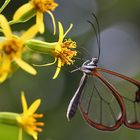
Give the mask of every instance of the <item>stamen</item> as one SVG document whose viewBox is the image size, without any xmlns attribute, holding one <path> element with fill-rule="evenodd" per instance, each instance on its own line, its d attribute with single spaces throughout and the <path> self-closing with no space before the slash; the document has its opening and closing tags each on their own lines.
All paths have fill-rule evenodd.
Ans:
<svg viewBox="0 0 140 140">
<path fill-rule="evenodd" d="M 40 128 L 36 128 L 33 130 L 36 130 L 38 132 L 42 132 L 42 129 Z"/>
<path fill-rule="evenodd" d="M 43 116 L 43 114 L 33 114 L 33 117 L 38 118 L 42 118 Z"/>
<path fill-rule="evenodd" d="M 36 122 L 36 125 L 39 126 L 44 126 L 44 123 L 42 122 Z"/>
</svg>

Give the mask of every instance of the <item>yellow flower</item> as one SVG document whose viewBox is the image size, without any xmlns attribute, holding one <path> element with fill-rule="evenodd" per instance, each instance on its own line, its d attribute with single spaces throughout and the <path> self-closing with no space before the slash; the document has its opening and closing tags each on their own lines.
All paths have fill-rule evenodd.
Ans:
<svg viewBox="0 0 140 140">
<path fill-rule="evenodd" d="M 59 37 L 58 42 L 49 43 L 47 42 L 40 41 L 34 40 L 30 40 L 26 42 L 27 47 L 28 47 L 33 50 L 41 53 L 49 53 L 55 57 L 55 58 L 54 62 L 48 64 L 38 65 L 35 66 L 48 66 L 54 64 L 57 60 L 58 62 L 58 63 L 56 71 L 53 77 L 54 80 L 58 75 L 61 69 L 61 67 L 65 65 L 65 64 L 69 65 L 73 64 L 74 60 L 71 59 L 75 56 L 76 56 L 77 52 L 78 51 L 72 50 L 75 49 L 77 47 L 76 42 L 75 42 L 70 39 L 64 39 L 67 34 L 71 29 L 73 27 L 72 23 L 66 32 L 64 33 L 63 27 L 61 23 L 59 22 L 58 21 L 59 31 Z"/>
<path fill-rule="evenodd" d="M 34 75 L 36 74 L 36 70 L 31 66 L 24 61 L 22 59 L 22 54 L 23 54 L 25 50 L 24 43 L 29 39 L 30 39 L 37 34 L 37 26 L 35 25 L 33 26 L 28 30 L 20 37 L 15 36 L 12 32 L 9 25 L 7 20 L 6 19 L 3 15 L 0 15 L 0 26 L 5 37 L 3 37 L 0 41 L 0 75 L 0 82 L 2 82 L 6 79 L 8 75 L 11 71 L 11 67 L 14 61 L 19 67 L 20 67 L 27 72 Z"/>
<path fill-rule="evenodd" d="M 20 126 L 21 127 L 19 133 L 20 131 L 19 136 L 19 140 L 22 140 L 22 129 L 23 129 L 36 140 L 37 140 L 38 136 L 38 132 L 41 132 L 42 130 L 43 129 L 39 128 L 45 124 L 42 122 L 37 122 L 38 117 L 39 118 L 42 118 L 43 116 L 43 114 L 39 114 L 35 113 L 39 106 L 40 106 L 41 100 L 39 99 L 35 100 L 31 105 L 29 108 L 28 108 L 26 100 L 23 92 L 22 91 L 21 99 L 22 103 L 23 113 L 18 116 L 17 115 L 17 119 L 16 117 L 18 123 Z"/>
<path fill-rule="evenodd" d="M 5 59 L 3 58 L 2 58 L 2 54 L 0 54 L 0 83 L 1 83 L 6 79 L 8 75 L 11 71 L 10 60 L 6 58 Z M 2 59 L 3 59 L 5 60 L 3 61 Z"/>
<path fill-rule="evenodd" d="M 14 20 L 16 21 L 21 19 L 21 18 L 26 16 L 28 12 L 29 13 L 28 15 L 32 15 L 33 17 L 36 13 L 36 23 L 38 26 L 40 33 L 43 33 L 44 31 L 44 27 L 43 14 L 46 12 L 51 16 L 54 28 L 54 35 L 56 30 L 54 15 L 53 17 L 52 11 L 56 10 L 54 9 L 59 5 L 53 1 L 55 0 L 29 0 L 29 2 L 21 6 L 15 13 L 13 19 Z"/>
<path fill-rule="evenodd" d="M 55 45 L 55 51 L 53 53 L 54 57 L 55 55 L 55 59 L 54 64 L 57 60 L 58 62 L 58 63 L 56 71 L 53 77 L 54 80 L 58 75 L 61 69 L 61 66 L 64 66 L 64 64 L 70 65 L 73 64 L 74 60 L 72 60 L 73 57 L 77 55 L 77 51 L 71 50 L 77 47 L 76 42 L 75 42 L 70 39 L 65 39 L 64 41 L 64 39 L 67 34 L 71 29 L 73 25 L 71 24 L 67 31 L 64 33 L 63 27 L 61 23 L 59 21 L 58 25 L 59 23 L 59 37 L 58 41 Z"/>
</svg>

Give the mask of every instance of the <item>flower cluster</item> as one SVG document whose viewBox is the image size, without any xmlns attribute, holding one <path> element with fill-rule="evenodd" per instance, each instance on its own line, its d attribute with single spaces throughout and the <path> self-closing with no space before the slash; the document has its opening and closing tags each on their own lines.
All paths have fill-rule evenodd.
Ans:
<svg viewBox="0 0 140 140">
<path fill-rule="evenodd" d="M 20 68 L 25 71 L 32 75 L 36 75 L 37 73 L 36 69 L 28 62 L 29 58 L 32 58 L 33 54 L 41 54 L 42 53 L 46 55 L 50 55 L 54 58 L 53 62 L 45 64 L 34 64 L 34 66 L 48 66 L 52 65 L 56 63 L 57 67 L 53 79 L 55 79 L 59 74 L 62 66 L 67 65 L 72 65 L 74 62 L 73 57 L 77 55 L 77 51 L 75 49 L 77 46 L 75 41 L 70 38 L 66 39 L 65 37 L 72 28 L 74 24 L 70 24 L 69 28 L 64 32 L 63 26 L 61 22 L 56 22 L 53 12 L 59 5 L 53 0 L 30 0 L 17 9 L 14 14 L 10 22 L 3 13 L 3 9 L 4 10 L 11 0 L 5 0 L 4 4 L 0 7 L 0 84 L 4 82 L 7 79 L 14 73 L 17 68 Z M 34 138 L 36 140 L 38 139 L 38 133 L 42 131 L 43 122 L 38 122 L 37 120 L 43 117 L 43 114 L 39 114 L 35 113 L 39 106 L 41 102 L 40 98 L 33 102 L 29 108 L 28 106 L 23 91 L 21 94 L 21 98 L 23 113 L 19 114 L 20 113 L 4 112 L 0 112 L 0 123 L 3 123 L 15 125 L 19 127 L 19 135 L 18 140 L 23 140 L 23 134 L 22 136 L 23 131 Z M 41 36 L 45 32 L 44 20 L 44 14 L 46 13 L 51 16 L 53 27 L 53 31 L 52 35 L 56 36 L 57 26 L 58 26 L 59 35 L 57 41 L 49 42 L 40 40 L 35 38 L 39 32 Z M 12 27 L 16 25 L 17 23 L 24 24 L 32 18 L 32 17 L 36 17 L 36 21 L 29 28 L 24 31 L 20 33 L 16 33 L 12 31 Z"/>
<path fill-rule="evenodd" d="M 59 37 L 57 42 L 49 42 L 41 41 L 36 39 L 32 39 L 37 35 L 38 32 L 43 33 L 45 29 L 44 25 L 44 21 L 43 19 L 44 13 L 48 13 L 51 16 L 53 24 L 54 30 L 53 34 L 55 35 L 56 31 L 56 22 L 54 16 L 52 12 L 57 8 L 58 4 L 53 0 L 29 0 L 28 2 L 17 9 L 13 16 L 13 20 L 8 22 L 8 21 L 4 15 L 0 14 L 0 30 L 3 34 L 3 36 L 0 36 L 0 83 L 4 82 L 15 70 L 15 67 L 19 67 L 23 69 L 25 71 L 33 75 L 34 75 L 38 74 L 34 67 L 29 64 L 24 58 L 25 54 L 28 54 L 30 50 L 32 50 L 36 53 L 40 53 L 51 54 L 55 59 L 53 63 L 46 64 L 44 65 L 39 65 L 42 66 L 48 66 L 54 64 L 57 60 L 57 69 L 53 77 L 54 80 L 58 75 L 62 66 L 66 65 L 65 64 L 69 65 L 73 64 L 74 60 L 71 59 L 75 56 L 76 56 L 77 52 L 75 49 L 77 47 L 75 42 L 70 39 L 64 39 L 67 34 L 71 29 L 73 25 L 71 24 L 68 30 L 64 33 L 63 26 L 61 22 L 58 22 L 59 33 Z M 29 20 L 36 15 L 36 23 L 33 25 L 28 29 L 20 36 L 13 34 L 10 25 L 14 25 L 17 23 L 24 23 Z M 6 1 L 3 7 L 2 5 L 1 13 L 5 6 L 6 8 L 7 2 Z"/>
</svg>

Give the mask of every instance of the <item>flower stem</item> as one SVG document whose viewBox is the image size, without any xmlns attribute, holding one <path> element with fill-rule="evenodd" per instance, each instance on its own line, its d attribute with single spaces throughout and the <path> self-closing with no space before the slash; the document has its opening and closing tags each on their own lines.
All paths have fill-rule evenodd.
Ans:
<svg viewBox="0 0 140 140">
<path fill-rule="evenodd" d="M 11 0 L 5 0 L 5 2 L 0 9 L 0 14 L 2 12 Z"/>
<path fill-rule="evenodd" d="M 13 125 L 17 125 L 17 122 L 16 117 L 20 115 L 19 114 L 10 112 L 0 112 L 0 123 Z"/>
</svg>

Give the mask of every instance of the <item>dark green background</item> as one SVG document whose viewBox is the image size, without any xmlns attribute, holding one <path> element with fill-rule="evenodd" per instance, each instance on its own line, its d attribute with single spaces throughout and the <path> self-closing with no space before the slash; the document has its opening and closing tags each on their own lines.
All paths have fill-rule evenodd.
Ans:
<svg viewBox="0 0 140 140">
<path fill-rule="evenodd" d="M 0 111 L 4 111 L 15 112 L 19 113 L 22 112 L 20 98 L 20 93 L 22 90 L 24 91 L 29 105 L 37 98 L 42 98 L 42 103 L 39 112 L 45 114 L 43 121 L 45 122 L 45 128 L 44 126 L 43 131 L 39 136 L 39 140 L 98 140 L 102 139 L 109 140 L 121 140 L 125 139 L 130 140 L 138 140 L 140 136 L 140 130 L 132 130 L 122 126 L 117 131 L 113 132 L 103 132 L 90 127 L 83 120 L 79 111 L 77 113 L 72 121 L 68 122 L 66 118 L 66 112 L 68 104 L 78 86 L 82 72 L 69 73 L 69 71 L 75 69 L 75 66 L 64 67 L 56 80 L 52 80 L 52 77 L 55 71 L 56 66 L 37 68 L 38 71 L 38 75 L 34 77 L 25 72 L 20 69 L 13 74 L 13 76 L 0 85 Z M 116 51 L 118 57 L 113 58 L 115 50 L 117 50 L 116 46 L 122 45 L 120 42 L 114 42 L 111 37 L 104 34 L 103 35 L 109 38 L 104 42 L 108 41 L 113 42 L 107 46 L 102 43 L 101 53 L 101 59 L 104 67 L 110 68 L 117 71 L 127 75 L 134 76 L 139 80 L 140 70 L 140 54 L 139 56 L 140 48 L 139 42 L 140 32 L 140 0 L 95 0 L 97 1 L 89 0 L 77 0 L 76 2 L 73 0 L 63 0 L 57 1 L 59 4 L 59 6 L 54 13 L 57 21 L 62 21 L 65 30 L 67 29 L 70 23 L 74 23 L 74 27 L 69 35 L 71 37 L 77 42 L 80 51 L 83 52 L 85 51 L 79 47 L 85 47 L 87 50 L 98 46 L 92 39 L 94 34 L 90 26 L 86 21 L 91 18 L 91 13 L 94 12 L 97 16 L 100 24 L 101 32 L 101 42 L 102 42 L 102 33 L 106 30 L 112 28 L 117 25 L 121 25 L 118 29 L 124 31 L 126 36 L 122 36 L 126 39 L 123 43 L 123 47 L 126 47 L 124 56 L 119 54 L 122 50 Z M 18 131 L 16 127 L 6 126 L 0 125 L 0 140 L 17 140 Z M 10 4 L 6 8 L 2 13 L 10 20 L 15 10 L 21 5 L 28 1 L 20 0 L 11 0 Z M 52 24 L 49 16 L 45 14 L 46 20 L 46 24 L 47 30 L 44 36 L 46 41 L 51 41 L 53 37 L 51 33 L 51 28 Z M 20 24 L 16 26 L 11 26 L 16 30 L 23 30 L 28 28 L 34 21 L 34 18 L 31 22 Z M 131 38 L 135 44 L 133 47 L 133 43 L 127 48 L 128 43 Z M 132 24 L 125 29 L 124 23 Z M 75 65 L 79 66 L 82 64 L 77 60 Z M 129 35 L 128 42 L 127 41 L 127 35 Z M 119 57 L 121 57 L 123 61 L 120 61 Z M 94 53 L 90 53 L 91 57 Z M 117 40 L 117 36 L 115 36 L 115 39 Z M 138 61 L 132 61 L 136 59 Z M 94 47 L 93 43 L 96 44 Z M 3 0 L 0 3 L 2 4 Z"/>
</svg>

